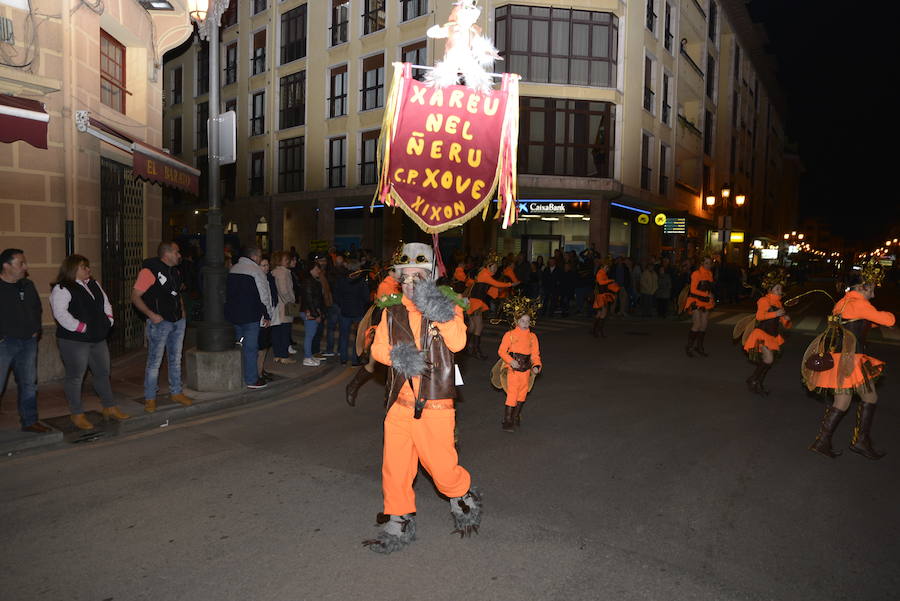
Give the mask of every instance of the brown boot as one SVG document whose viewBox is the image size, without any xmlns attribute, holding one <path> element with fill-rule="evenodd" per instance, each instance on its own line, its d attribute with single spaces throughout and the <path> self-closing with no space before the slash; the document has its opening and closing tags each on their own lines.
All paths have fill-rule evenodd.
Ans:
<svg viewBox="0 0 900 601">
<path fill-rule="evenodd" d="M 170 395 L 170 399 L 184 406 L 190 406 L 193 404 L 193 400 L 187 396 L 181 393 Z"/>
<path fill-rule="evenodd" d="M 156 410 L 156 399 L 145 399 L 144 404 L 144 411 L 147 413 L 154 413 Z"/>
<path fill-rule="evenodd" d="M 70 419 L 75 426 L 82 430 L 93 430 L 94 428 L 93 424 L 87 419 L 83 413 L 69 415 Z"/>
<path fill-rule="evenodd" d="M 364 366 L 359 368 L 354 376 L 345 388 L 345 399 L 348 405 L 355 408 L 356 402 L 357 394 L 361 386 L 373 376 L 373 373 L 368 372 Z"/>
<path fill-rule="evenodd" d="M 512 418 L 513 424 L 517 428 L 521 426 L 521 413 L 524 406 L 524 402 L 518 402 L 516 406 L 513 410 Z"/>
<path fill-rule="evenodd" d="M 112 406 L 110 407 L 103 407 L 102 412 L 104 419 L 107 420 L 113 418 L 117 420 L 122 421 L 129 419 L 130 417 L 129 415 L 124 413 L 116 406 Z"/>
<path fill-rule="evenodd" d="M 515 408 L 511 406 L 505 405 L 504 417 L 502 422 L 501 427 L 504 432 L 515 432 L 513 421 L 513 413 Z"/>
<path fill-rule="evenodd" d="M 695 333 L 696 337 L 696 341 L 695 348 L 696 352 L 703 357 L 707 357 L 708 353 L 705 351 L 704 346 L 705 331 L 700 331 Z"/>
<path fill-rule="evenodd" d="M 764 387 L 764 381 L 768 373 L 772 366 L 772 364 L 768 364 L 762 363 L 760 371 L 758 378 L 758 393 L 764 396 L 768 396 L 769 390 Z"/>
<path fill-rule="evenodd" d="M 870 433 L 876 407 L 875 403 L 860 402 L 857 412 L 857 424 L 853 431 L 851 441 L 850 450 L 863 456 L 869 459 L 876 460 L 882 458 L 886 453 L 877 451 L 873 448 Z"/>
<path fill-rule="evenodd" d="M 689 333 L 688 342 L 685 348 L 685 351 L 688 357 L 694 357 L 692 350 L 696 342 L 697 336 L 697 332 L 690 330 Z"/>
<path fill-rule="evenodd" d="M 831 439 L 834 431 L 846 412 L 829 405 L 826 407 L 825 412 L 820 424 L 820 428 L 815 440 L 808 448 L 812 451 L 819 453 L 831 458 L 835 458 L 841 454 L 841 451 L 836 451 L 832 449 Z"/>
<path fill-rule="evenodd" d="M 751 375 L 746 381 L 749 391 L 755 393 L 759 394 L 759 377 L 761 370 L 762 364 L 761 362 L 756 364 L 754 371 Z"/>
</svg>

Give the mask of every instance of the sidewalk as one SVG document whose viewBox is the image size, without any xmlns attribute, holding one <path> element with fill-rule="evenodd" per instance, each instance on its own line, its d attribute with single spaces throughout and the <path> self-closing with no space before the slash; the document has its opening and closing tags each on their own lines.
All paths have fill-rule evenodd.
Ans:
<svg viewBox="0 0 900 601">
<path fill-rule="evenodd" d="M 101 404 L 93 389 L 89 372 L 85 379 L 82 396 L 85 415 L 96 427 L 92 431 L 81 431 L 71 423 L 62 379 L 38 385 L 37 402 L 40 421 L 55 431 L 42 434 L 21 431 L 17 409 L 17 387 L 10 372 L 5 391 L 0 397 L 0 456 L 6 456 L 27 450 L 59 444 L 85 442 L 163 425 L 198 415 L 260 400 L 267 396 L 267 392 L 309 383 L 336 372 L 340 365 L 337 357 L 326 358 L 319 368 L 302 367 L 302 348 L 295 365 L 275 364 L 270 353 L 265 368 L 275 376 L 266 389 L 250 390 L 245 388 L 227 392 L 201 392 L 185 388 L 183 392 L 193 399 L 194 405 L 185 407 L 170 400 L 166 361 L 160 368 L 156 413 L 150 414 L 143 412 L 143 385 L 146 351 L 142 349 L 112 360 L 111 381 L 114 396 L 120 409 L 132 418 L 120 423 L 115 421 L 104 422 L 101 412 Z M 302 342 L 302 325 L 298 336 Z"/>
</svg>

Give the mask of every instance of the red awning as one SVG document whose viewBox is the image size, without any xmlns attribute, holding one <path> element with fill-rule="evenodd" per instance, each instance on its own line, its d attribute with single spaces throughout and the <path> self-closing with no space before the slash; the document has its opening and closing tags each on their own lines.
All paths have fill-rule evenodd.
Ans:
<svg viewBox="0 0 900 601">
<path fill-rule="evenodd" d="M 195 195 L 199 195 L 199 181 L 200 171 L 176 159 L 158 148 L 136 141 L 132 143 L 133 157 L 133 169 L 136 175 L 150 181 L 187 191 Z"/>
<path fill-rule="evenodd" d="M 24 141 L 37 148 L 47 149 L 47 137 L 49 116 L 45 110 L 43 103 L 35 100 L 21 98 L 0 93 L 0 142 L 10 143 L 17 141 Z"/>
</svg>

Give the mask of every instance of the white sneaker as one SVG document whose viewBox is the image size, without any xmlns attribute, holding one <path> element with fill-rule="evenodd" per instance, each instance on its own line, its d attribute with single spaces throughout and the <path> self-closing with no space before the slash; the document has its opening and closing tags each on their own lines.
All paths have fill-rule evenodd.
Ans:
<svg viewBox="0 0 900 601">
<path fill-rule="evenodd" d="M 324 352 L 320 354 L 324 357 L 333 357 L 337 355 L 337 353 L 329 352 Z"/>
<path fill-rule="evenodd" d="M 298 352 L 294 347 L 289 345 L 288 349 L 288 353 L 292 355 L 295 354 L 299 353 Z"/>
<path fill-rule="evenodd" d="M 305 358 L 303 361 L 303 366 L 315 367 L 319 367 L 320 363 L 317 359 L 313 358 Z"/>
</svg>

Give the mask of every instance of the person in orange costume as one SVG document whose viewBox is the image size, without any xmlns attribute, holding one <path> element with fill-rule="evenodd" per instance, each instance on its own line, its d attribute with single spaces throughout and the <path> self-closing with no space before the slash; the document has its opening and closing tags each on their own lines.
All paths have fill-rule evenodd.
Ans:
<svg viewBox="0 0 900 601">
<path fill-rule="evenodd" d="M 502 271 L 502 275 L 505 279 L 505 281 L 510 282 L 514 285 L 520 284 L 520 281 L 514 271 L 514 264 L 512 259 L 508 258 L 506 261 L 506 266 Z M 493 297 L 502 299 L 508 297 L 510 293 L 509 287 L 504 289 L 491 289 L 497 291 L 497 295 Z"/>
<path fill-rule="evenodd" d="M 383 315 L 378 325 L 371 351 L 376 360 L 390 367 L 388 409 L 384 424 L 384 441 L 382 479 L 384 506 L 376 521 L 384 526 L 377 538 L 364 541 L 364 545 L 378 553 L 389 553 L 406 547 L 416 537 L 416 508 L 413 484 L 420 462 L 429 473 L 437 489 L 450 499 L 451 512 L 456 528 L 454 532 L 466 536 L 478 530 L 481 518 L 481 501 L 478 491 L 472 488 L 470 473 L 459 465 L 454 442 L 455 413 L 454 402 L 456 395 L 454 353 L 465 347 L 466 333 L 462 307 L 466 301 L 447 288 L 438 289 L 433 282 L 436 277 L 432 247 L 419 243 L 404 244 L 402 262 L 395 265 L 402 283 L 402 297 L 383 301 Z"/>
<path fill-rule="evenodd" d="M 501 425 L 504 431 L 511 432 L 521 423 L 521 414 L 528 392 L 532 374 L 539 374 L 542 369 L 542 363 L 537 336 L 530 330 L 536 309 L 533 303 L 525 297 L 519 296 L 504 302 L 504 312 L 508 315 L 513 328 L 505 333 L 498 349 L 498 354 L 502 361 L 507 372 L 507 391 L 504 417 Z"/>
<path fill-rule="evenodd" d="M 454 270 L 452 287 L 456 293 L 462 294 L 470 285 L 474 284 L 474 280 L 468 276 L 466 269 L 468 265 L 467 263 L 460 262 Z"/>
<path fill-rule="evenodd" d="M 500 256 L 492 250 L 484 259 L 483 266 L 479 272 L 470 293 L 468 313 L 470 317 L 469 326 L 470 337 L 468 350 L 470 354 L 479 359 L 484 359 L 485 357 L 480 350 L 480 340 L 483 329 L 483 313 L 489 310 L 491 298 L 496 298 L 497 289 L 511 287 L 517 285 L 510 282 L 501 282 L 493 277 L 497 270 L 500 263 Z M 493 287 L 493 295 L 490 293 Z"/>
<path fill-rule="evenodd" d="M 867 334 L 874 326 L 894 327 L 897 319 L 893 313 L 877 310 L 870 302 L 883 277 L 883 272 L 874 258 L 861 269 L 851 273 L 846 294 L 835 304 L 825 333 L 815 339 L 808 349 L 801 370 L 808 390 L 824 390 L 834 395 L 833 404 L 827 405 L 815 440 L 808 449 L 832 458 L 842 453 L 832 449 L 831 440 L 834 431 L 849 408 L 854 394 L 859 394 L 861 401 L 857 409 L 856 424 L 851 437 L 850 450 L 869 459 L 879 459 L 886 454 L 873 448 L 870 434 L 878 399 L 874 384 L 883 373 L 885 366 L 884 362 L 869 355 L 866 343 Z M 809 368 L 810 359 L 824 358 L 824 352 L 830 353 L 831 361 L 825 360 L 824 368 L 833 361 L 833 367 L 818 372 Z M 818 358 L 809 351 L 820 344 L 820 338 L 826 345 Z M 847 346 L 855 337 L 855 349 Z"/>
<path fill-rule="evenodd" d="M 598 268 L 595 278 L 596 283 L 593 307 L 596 311 L 592 331 L 593 337 L 598 337 L 598 335 L 605 337 L 604 327 L 608 312 L 608 305 L 614 303 L 620 287 L 616 282 L 608 277 L 607 268 L 609 263 L 608 260 Z"/>
<path fill-rule="evenodd" d="M 708 312 L 715 307 L 715 300 L 712 292 L 713 288 L 712 259 L 708 256 L 703 258 L 700 266 L 691 275 L 689 292 L 683 309 L 690 313 L 692 318 L 692 325 L 689 334 L 688 343 L 685 349 L 687 356 L 694 357 L 693 350 L 704 357 L 709 356 L 704 348 L 704 338 L 708 323 Z"/>
<path fill-rule="evenodd" d="M 751 392 L 765 395 L 769 392 L 764 386 L 763 382 L 775 359 L 775 354 L 780 352 L 784 339 L 779 332 L 780 327 L 791 328 L 791 321 L 782 304 L 783 289 L 785 280 L 781 272 L 774 271 L 767 274 L 762 283 L 762 287 L 768 293 L 757 301 L 757 310 L 755 316 L 755 327 L 747 338 L 743 346 L 749 357 L 756 365 L 754 372 L 746 381 Z"/>
<path fill-rule="evenodd" d="M 345 388 L 345 400 L 349 406 L 355 407 L 358 391 L 366 382 L 374 376 L 375 365 L 376 361 L 370 351 L 371 341 L 381 313 L 377 306 L 379 300 L 388 298 L 393 295 L 400 294 L 400 284 L 395 278 L 395 269 L 392 265 L 387 271 L 387 275 L 378 285 L 375 297 L 376 303 L 361 321 L 357 331 L 357 338 L 364 340 L 362 349 L 369 354 L 366 364 L 359 368 Z"/>
</svg>

